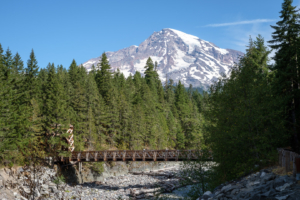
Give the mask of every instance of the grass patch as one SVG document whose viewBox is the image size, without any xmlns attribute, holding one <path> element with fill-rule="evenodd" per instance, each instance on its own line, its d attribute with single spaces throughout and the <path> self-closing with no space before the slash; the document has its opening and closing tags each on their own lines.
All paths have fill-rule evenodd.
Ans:
<svg viewBox="0 0 300 200">
<path fill-rule="evenodd" d="M 104 162 L 94 162 L 92 163 L 84 163 L 85 167 L 85 168 L 89 168 L 90 169 L 94 172 L 100 175 L 100 173 L 101 175 L 103 171 L 104 173 L 104 166 L 103 168 Z"/>
<path fill-rule="evenodd" d="M 284 167 L 277 166 L 277 167 L 272 170 L 272 171 L 274 174 L 282 176 L 287 175 L 292 175 L 293 172 L 292 171 L 287 173 L 286 172 Z"/>
</svg>

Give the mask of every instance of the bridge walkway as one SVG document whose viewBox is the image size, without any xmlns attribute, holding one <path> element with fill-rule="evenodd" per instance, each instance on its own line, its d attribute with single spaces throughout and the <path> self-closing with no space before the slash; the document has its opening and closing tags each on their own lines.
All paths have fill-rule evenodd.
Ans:
<svg viewBox="0 0 300 200">
<path fill-rule="evenodd" d="M 201 152 L 198 150 L 111 150 L 107 151 L 94 151 L 72 152 L 71 157 L 59 157 L 54 160 L 54 162 L 75 162 L 73 161 L 82 162 L 90 162 L 113 161 L 173 161 L 194 160 L 198 160 L 201 156 Z"/>
</svg>

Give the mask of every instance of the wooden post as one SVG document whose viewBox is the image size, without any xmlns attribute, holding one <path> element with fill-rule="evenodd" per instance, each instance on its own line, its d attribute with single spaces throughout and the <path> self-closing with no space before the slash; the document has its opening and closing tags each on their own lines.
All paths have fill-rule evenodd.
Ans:
<svg viewBox="0 0 300 200">
<path fill-rule="evenodd" d="M 143 157 L 143 161 L 145 161 L 146 153 L 144 150 L 142 155 Z"/>
<path fill-rule="evenodd" d="M 107 161 L 107 151 L 105 151 L 104 154 L 104 159 L 102 160 Z"/>
<path fill-rule="evenodd" d="M 290 151 L 285 151 L 285 168 L 287 174 L 290 170 Z"/>
<path fill-rule="evenodd" d="M 157 152 L 155 150 L 153 153 L 153 161 L 156 161 Z"/>
<path fill-rule="evenodd" d="M 282 152 L 282 163 L 281 167 L 284 167 L 285 165 L 285 154 L 283 149 Z"/>
<path fill-rule="evenodd" d="M 135 161 L 135 157 L 136 153 L 134 150 L 132 157 L 132 160 Z"/>
<path fill-rule="evenodd" d="M 297 170 L 296 169 L 296 158 L 297 154 L 293 152 L 290 154 L 292 155 L 293 169 L 293 177 L 296 177 Z"/>
<path fill-rule="evenodd" d="M 80 161 L 80 157 L 81 153 L 79 152 L 77 155 L 77 161 Z"/>
<path fill-rule="evenodd" d="M 124 151 L 122 155 L 122 160 L 125 161 L 126 161 L 126 151 Z"/>
<path fill-rule="evenodd" d="M 94 160 L 97 161 L 98 159 L 97 158 L 98 152 L 96 152 L 95 155 Z"/>
<path fill-rule="evenodd" d="M 167 161 L 168 161 L 168 151 L 165 151 L 164 156 L 164 160 Z"/>
<path fill-rule="evenodd" d="M 89 161 L 89 152 L 87 152 L 86 155 L 86 161 Z"/>
<path fill-rule="evenodd" d="M 116 152 L 113 152 L 113 161 L 116 161 Z"/>
<path fill-rule="evenodd" d="M 83 173 L 82 172 L 82 162 L 78 162 L 78 166 L 79 174 Z"/>
<path fill-rule="evenodd" d="M 296 173 L 300 173 L 300 155 L 296 154 L 295 157 L 295 161 Z"/>
<path fill-rule="evenodd" d="M 279 166 L 282 166 L 282 149 L 278 149 L 279 161 Z"/>
</svg>

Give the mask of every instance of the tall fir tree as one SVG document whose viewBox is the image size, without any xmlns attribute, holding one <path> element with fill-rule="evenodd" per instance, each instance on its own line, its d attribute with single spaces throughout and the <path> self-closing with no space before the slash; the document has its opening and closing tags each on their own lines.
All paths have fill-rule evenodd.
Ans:
<svg viewBox="0 0 300 200">
<path fill-rule="evenodd" d="M 109 70 L 111 70 L 107 57 L 105 53 L 103 53 L 101 57 L 101 61 L 100 62 L 97 66 L 98 67 L 97 70 L 95 77 L 101 96 L 106 100 L 104 101 L 108 101 L 109 91 L 110 89 L 111 91 L 111 86 L 112 72 Z"/>
<path fill-rule="evenodd" d="M 288 112 L 287 115 L 286 125 L 287 127 L 287 134 L 291 135 L 291 145 L 294 151 L 300 153 L 300 131 L 299 127 L 300 119 L 300 94 L 299 85 L 300 81 L 299 72 L 299 63 L 298 59 L 299 55 L 299 42 L 300 44 L 299 36 L 300 32 L 299 13 L 296 6 L 292 6 L 293 0 L 285 0 L 282 4 L 282 8 L 280 18 L 282 19 L 276 23 L 276 26 L 270 26 L 275 30 L 272 34 L 273 39 L 269 41 L 270 47 L 276 51 L 274 58 L 276 63 L 272 70 L 276 72 L 276 78 L 274 83 L 274 87 L 275 95 L 280 95 L 283 101 L 279 103 L 278 107 L 286 107 Z"/>
<path fill-rule="evenodd" d="M 65 111 L 66 107 L 65 100 L 62 95 L 63 95 L 62 88 L 62 84 L 59 79 L 57 72 L 56 74 L 56 69 L 53 63 L 51 64 L 49 63 L 47 67 L 48 73 L 47 77 L 47 81 L 44 88 L 43 95 L 43 103 L 42 110 L 43 114 L 42 123 L 43 132 L 50 138 L 47 142 L 46 150 L 50 153 L 61 153 L 62 148 L 60 148 L 61 146 L 66 147 L 63 149 L 67 149 L 67 144 L 63 142 L 62 137 L 67 136 L 64 134 L 68 128 L 67 126 L 66 119 L 67 119 Z"/>
</svg>

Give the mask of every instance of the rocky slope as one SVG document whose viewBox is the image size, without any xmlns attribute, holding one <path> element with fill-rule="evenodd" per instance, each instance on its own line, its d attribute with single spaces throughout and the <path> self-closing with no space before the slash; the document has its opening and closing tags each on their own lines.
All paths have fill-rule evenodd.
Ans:
<svg viewBox="0 0 300 200">
<path fill-rule="evenodd" d="M 294 177 L 286 175 L 284 176 L 280 176 L 275 174 L 268 169 L 265 169 L 258 172 L 250 175 L 240 180 L 218 186 L 213 192 L 206 191 L 203 196 L 198 198 L 197 200 L 260 200 L 295 200 L 300 199 L 300 185 Z"/>
<path fill-rule="evenodd" d="M 130 73 L 133 74 L 137 71 L 143 73 L 145 64 L 148 57 L 151 57 L 154 62 L 158 61 L 158 73 L 161 80 L 172 79 L 176 82 L 181 81 L 185 86 L 189 86 L 190 83 L 195 87 L 207 87 L 223 73 L 228 74 L 230 69 L 239 58 L 243 53 L 235 50 L 227 49 L 222 49 L 210 42 L 202 40 L 195 36 L 187 34 L 177 30 L 166 28 L 158 32 L 154 32 L 149 38 L 144 41 L 138 46 L 133 46 L 114 52 L 106 52 L 113 71 L 119 69 L 127 77 Z M 94 64 L 96 67 L 100 57 L 89 60 L 83 64 L 89 71 Z"/>
</svg>

